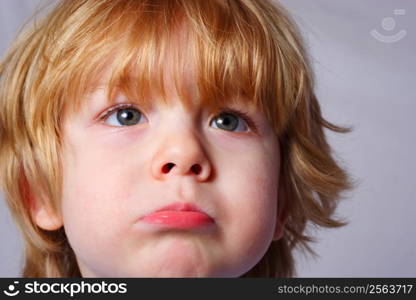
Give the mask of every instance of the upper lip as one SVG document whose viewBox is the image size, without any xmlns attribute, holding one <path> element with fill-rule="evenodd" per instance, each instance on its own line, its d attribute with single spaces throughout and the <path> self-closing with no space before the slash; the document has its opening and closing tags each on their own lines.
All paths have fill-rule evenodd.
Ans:
<svg viewBox="0 0 416 300">
<path fill-rule="evenodd" d="M 140 220 L 152 214 L 163 211 L 188 211 L 199 212 L 204 214 L 213 219 L 210 215 L 200 208 L 195 204 L 183 202 L 175 202 L 157 209 L 141 217 Z"/>
<path fill-rule="evenodd" d="M 176 202 L 162 207 L 153 212 L 168 211 L 193 211 L 198 212 L 205 213 L 204 211 L 200 209 L 197 205 L 190 203 L 178 202 Z"/>
</svg>

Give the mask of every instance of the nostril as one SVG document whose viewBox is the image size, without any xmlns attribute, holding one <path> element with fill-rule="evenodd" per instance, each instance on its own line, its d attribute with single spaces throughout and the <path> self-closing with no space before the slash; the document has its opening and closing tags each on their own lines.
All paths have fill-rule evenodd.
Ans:
<svg viewBox="0 0 416 300">
<path fill-rule="evenodd" d="M 201 171 L 201 166 L 196 164 L 192 166 L 191 169 L 195 174 L 199 174 Z"/>
<path fill-rule="evenodd" d="M 169 164 L 165 164 L 162 169 L 163 174 L 164 173 L 167 173 L 173 168 L 174 164 L 172 163 L 167 163 Z"/>
</svg>

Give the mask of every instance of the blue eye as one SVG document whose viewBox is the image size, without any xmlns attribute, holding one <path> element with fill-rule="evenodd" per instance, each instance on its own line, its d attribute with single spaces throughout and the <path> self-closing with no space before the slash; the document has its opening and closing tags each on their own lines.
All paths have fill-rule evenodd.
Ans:
<svg viewBox="0 0 416 300">
<path fill-rule="evenodd" d="M 148 119 L 137 109 L 133 105 L 127 104 L 122 104 L 115 107 L 109 109 L 100 119 L 105 123 L 109 125 L 119 127 L 136 125 L 144 122 Z M 254 124 L 248 116 L 241 112 L 232 110 L 223 112 L 218 115 L 211 121 L 210 125 L 216 128 L 224 130 L 229 131 L 245 132 L 250 131 L 250 127 L 255 128 Z"/>
<path fill-rule="evenodd" d="M 125 107 L 116 107 L 111 109 L 105 114 L 103 118 L 106 123 L 112 126 L 129 126 L 136 125 L 143 122 L 144 117 L 142 113 L 138 110 L 134 108 L 129 106 Z"/>
<path fill-rule="evenodd" d="M 214 128 L 222 129 L 228 131 L 233 131 L 244 132 L 249 131 L 249 127 L 246 122 L 245 117 L 240 116 L 236 113 L 222 112 L 224 113 L 221 113 L 212 120 L 210 125 L 215 125 Z"/>
</svg>

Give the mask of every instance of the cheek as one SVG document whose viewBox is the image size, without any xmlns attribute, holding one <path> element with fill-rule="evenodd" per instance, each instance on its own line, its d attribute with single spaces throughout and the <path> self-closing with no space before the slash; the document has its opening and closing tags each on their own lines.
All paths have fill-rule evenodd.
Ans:
<svg viewBox="0 0 416 300">
<path fill-rule="evenodd" d="M 89 151 L 89 147 L 83 149 L 82 155 L 77 155 L 77 160 L 65 161 L 64 169 L 63 201 L 62 205 L 65 230 L 71 245 L 76 253 L 80 258 L 106 254 L 111 249 L 111 245 L 118 243 L 118 239 L 125 230 L 126 224 L 126 200 L 130 197 L 128 188 L 131 183 L 131 177 L 121 170 L 123 163 L 120 159 L 121 156 L 114 152 L 104 151 L 98 151 L 93 147 L 94 151 Z"/>
<path fill-rule="evenodd" d="M 236 214 L 240 212 L 242 216 L 246 216 L 261 223 L 263 221 L 270 220 L 270 216 L 275 216 L 275 207 L 277 210 L 277 202 L 280 161 L 280 154 L 276 144 L 274 143 L 261 147 L 257 144 L 247 147 L 244 152 L 233 152 L 232 158 L 224 155 L 220 164 L 223 166 L 219 172 L 223 188 L 227 192 L 224 194 L 234 195 L 233 198 L 226 202 L 233 206 L 233 209 L 225 210 Z M 242 218 L 235 218 L 238 220 Z"/>
<path fill-rule="evenodd" d="M 240 156 L 235 154 L 232 161 L 228 160 L 228 165 L 224 159 L 223 172 L 219 179 L 222 198 L 219 211 L 221 211 L 220 219 L 223 220 L 222 228 L 224 228 L 225 242 L 233 253 L 232 260 L 239 256 L 240 268 L 237 273 L 243 273 L 247 271 L 257 263 L 266 252 L 272 240 L 276 222 L 278 194 L 279 168 L 279 160 L 274 156 L 268 155 L 266 151 L 256 150 Z"/>
<path fill-rule="evenodd" d="M 224 189 L 229 190 L 229 195 L 235 196 L 227 202 L 232 208 L 225 210 L 234 215 L 229 220 L 235 220 L 236 224 L 247 227 L 247 232 L 251 232 L 266 230 L 274 225 L 274 219 L 276 215 L 277 207 L 277 195 L 278 177 L 275 173 L 275 169 L 268 168 L 269 166 L 258 162 L 254 167 L 248 163 L 246 167 L 240 169 L 233 174 Z"/>
</svg>

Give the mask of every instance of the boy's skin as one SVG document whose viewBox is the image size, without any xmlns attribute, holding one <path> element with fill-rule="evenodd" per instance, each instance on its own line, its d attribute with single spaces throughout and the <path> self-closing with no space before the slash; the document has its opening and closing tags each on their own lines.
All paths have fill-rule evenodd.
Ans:
<svg viewBox="0 0 416 300">
<path fill-rule="evenodd" d="M 246 128 L 243 120 L 239 118 L 240 125 L 235 132 L 218 128 L 212 121 L 218 115 L 211 115 L 198 101 L 197 96 L 190 110 L 185 108 L 173 84 L 174 69 L 171 64 L 174 58 L 168 57 L 166 62 L 165 85 L 169 102 L 156 101 L 160 95 L 152 94 L 154 102 L 148 111 L 137 107 L 143 114 L 138 124 L 132 126 L 116 127 L 116 112 L 108 119 L 99 121 L 100 114 L 109 108 L 105 88 L 98 88 L 86 98 L 79 112 L 64 117 L 63 128 L 63 188 L 62 211 L 55 214 L 45 206 L 38 205 L 32 214 L 36 222 L 42 229 L 53 230 L 65 224 L 65 231 L 76 256 L 83 277 L 237 277 L 248 271 L 263 257 L 271 242 L 282 237 L 284 223 L 281 210 L 278 206 L 280 158 L 279 142 L 269 123 L 259 109 L 240 102 L 230 107 L 247 112 L 257 127 L 257 131 Z M 146 224 L 138 219 L 162 207 L 176 202 L 195 204 L 211 216 L 214 221 L 211 225 L 190 229 L 176 229 Z M 192 65 L 188 65 L 182 77 L 191 95 L 196 95 L 196 83 Z M 122 94 L 118 94 L 116 103 L 130 103 Z M 170 170 L 163 169 L 169 163 L 175 164 Z M 193 165 L 199 165 L 199 172 L 194 172 Z M 101 79 L 104 86 L 108 78 Z"/>
</svg>

